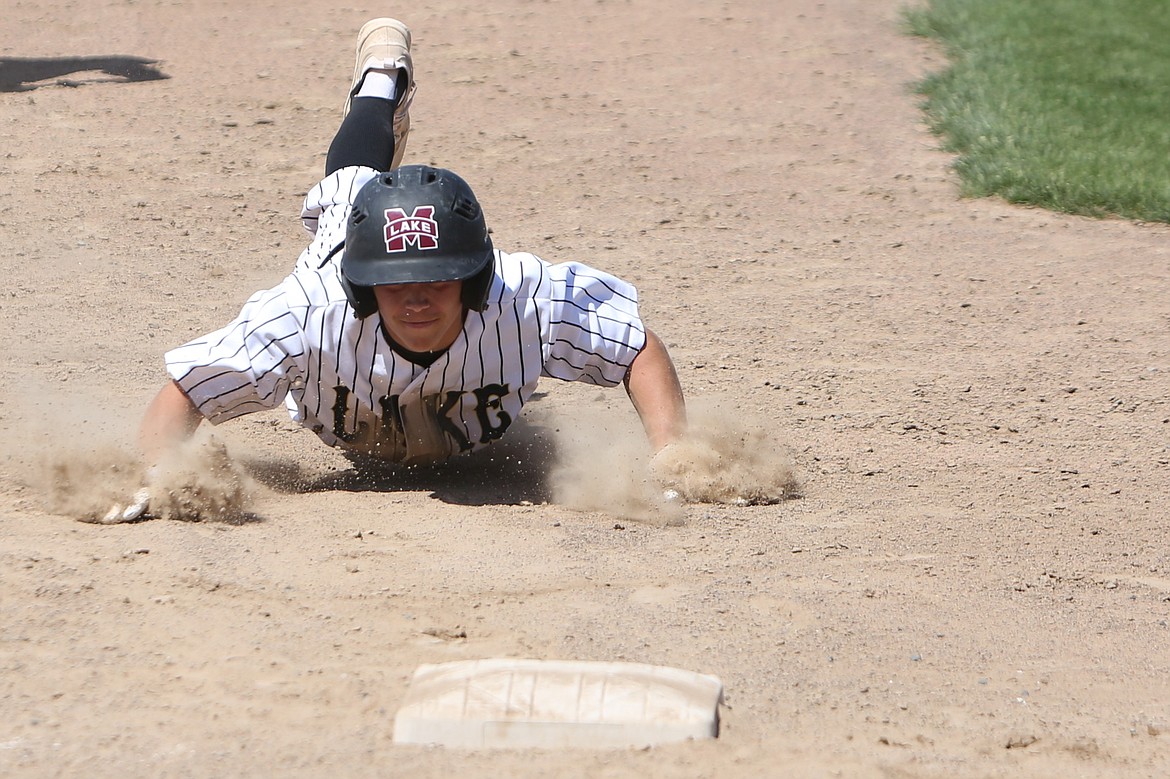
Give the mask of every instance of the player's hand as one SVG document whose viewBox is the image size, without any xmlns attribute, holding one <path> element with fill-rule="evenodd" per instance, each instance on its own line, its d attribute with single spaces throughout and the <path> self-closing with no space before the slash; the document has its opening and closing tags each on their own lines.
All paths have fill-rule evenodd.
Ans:
<svg viewBox="0 0 1170 779">
<path fill-rule="evenodd" d="M 686 501 L 686 492 L 684 482 L 686 457 L 685 446 L 678 442 L 673 442 L 661 448 L 651 459 L 649 465 L 650 475 L 662 490 L 663 500 L 668 503 L 680 503 Z"/>
<path fill-rule="evenodd" d="M 152 466 L 146 470 L 143 486 L 137 490 L 125 501 L 117 501 L 102 515 L 95 514 L 80 519 L 85 522 L 108 525 L 133 522 L 151 518 L 152 484 L 157 481 L 158 467 Z"/>
<path fill-rule="evenodd" d="M 127 503 L 118 502 L 111 506 L 105 515 L 87 520 L 99 524 L 115 524 L 133 522 L 151 517 L 150 510 L 151 493 L 149 487 L 143 487 L 136 491 Z"/>
<path fill-rule="evenodd" d="M 666 445 L 655 454 L 650 463 L 651 476 L 662 489 L 678 493 L 678 500 L 694 503 L 720 503 L 740 506 L 773 504 L 798 494 L 798 486 L 787 459 L 772 456 L 772 449 L 762 449 L 757 441 L 748 436 L 718 437 L 692 434 Z"/>
</svg>

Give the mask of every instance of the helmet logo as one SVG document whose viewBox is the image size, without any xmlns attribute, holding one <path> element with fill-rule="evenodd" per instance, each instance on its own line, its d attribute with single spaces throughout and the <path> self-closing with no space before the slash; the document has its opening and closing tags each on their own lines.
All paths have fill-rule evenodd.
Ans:
<svg viewBox="0 0 1170 779">
<path fill-rule="evenodd" d="M 386 221 L 384 232 L 387 253 L 403 252 L 412 244 L 420 250 L 429 250 L 438 249 L 438 225 L 434 218 L 435 207 L 431 205 L 421 205 L 415 207 L 412 214 L 408 216 L 403 208 L 389 208 L 384 211 Z"/>
</svg>

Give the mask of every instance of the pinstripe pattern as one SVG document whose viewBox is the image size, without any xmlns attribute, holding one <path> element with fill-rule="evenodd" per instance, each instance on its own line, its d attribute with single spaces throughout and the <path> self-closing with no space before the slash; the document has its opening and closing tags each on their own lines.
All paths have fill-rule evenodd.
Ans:
<svg viewBox="0 0 1170 779">
<path fill-rule="evenodd" d="M 233 323 L 166 353 L 168 371 L 212 424 L 285 403 L 293 419 L 312 429 L 326 443 L 405 461 L 439 459 L 483 446 L 498 438 L 518 415 L 542 376 L 607 386 L 619 384 L 646 339 L 633 286 L 578 262 L 552 265 L 531 254 L 496 252 L 496 270 L 484 312 L 468 312 L 461 335 L 429 368 L 414 364 L 390 349 L 376 314 L 363 320 L 355 319 L 339 281 L 341 252 L 324 261 L 343 237 L 351 198 L 374 171 L 348 167 L 326 178 L 307 195 L 303 217 L 314 238 L 298 260 L 293 272 L 275 287 L 252 295 Z"/>
</svg>

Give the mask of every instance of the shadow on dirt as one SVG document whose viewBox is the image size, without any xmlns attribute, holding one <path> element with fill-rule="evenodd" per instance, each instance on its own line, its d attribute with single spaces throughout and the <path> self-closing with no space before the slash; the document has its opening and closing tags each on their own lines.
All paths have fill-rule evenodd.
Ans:
<svg viewBox="0 0 1170 779">
<path fill-rule="evenodd" d="M 22 58 L 0 57 L 0 92 L 23 92 L 51 85 L 73 87 L 96 83 L 125 83 L 169 79 L 157 67 L 158 61 L 140 57 L 113 55 L 109 56 L 92 56 L 45 58 Z M 84 78 L 65 78 L 74 74 L 91 74 Z"/>
<path fill-rule="evenodd" d="M 287 493 L 306 493 L 327 491 L 378 492 L 428 491 L 436 498 L 450 504 L 475 506 L 494 505 L 515 505 L 546 502 L 552 499 L 550 476 L 557 460 L 556 445 L 549 430 L 518 420 L 509 430 L 508 435 L 485 449 L 433 464 L 408 466 L 368 457 L 349 456 L 352 468 L 325 474 L 311 473 L 295 462 L 252 461 L 245 464 L 251 476 L 271 489 Z"/>
</svg>

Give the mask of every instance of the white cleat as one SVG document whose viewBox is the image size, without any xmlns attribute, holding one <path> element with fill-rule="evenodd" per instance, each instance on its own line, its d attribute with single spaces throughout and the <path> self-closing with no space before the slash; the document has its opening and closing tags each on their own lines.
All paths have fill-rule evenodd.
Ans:
<svg viewBox="0 0 1170 779">
<path fill-rule="evenodd" d="M 343 116 L 348 114 L 353 96 L 358 92 L 367 70 L 398 71 L 396 106 L 393 124 L 395 147 L 392 168 L 398 167 L 404 153 L 410 128 L 409 109 L 415 93 L 412 58 L 410 53 L 411 33 L 405 24 L 392 18 L 377 18 L 366 23 L 359 32 L 356 45 L 355 68 L 350 92 L 346 100 Z"/>
</svg>

